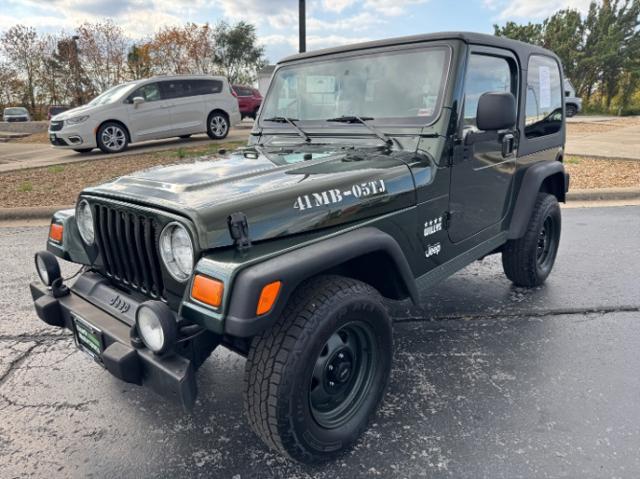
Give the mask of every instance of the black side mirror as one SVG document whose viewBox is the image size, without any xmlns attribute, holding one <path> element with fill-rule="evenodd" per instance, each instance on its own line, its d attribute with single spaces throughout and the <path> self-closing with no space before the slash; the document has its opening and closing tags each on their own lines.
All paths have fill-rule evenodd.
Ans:
<svg viewBox="0 0 640 479">
<path fill-rule="evenodd" d="M 478 103 L 476 118 L 476 124 L 478 129 L 484 131 L 494 131 L 513 128 L 516 124 L 517 113 L 515 97 L 511 93 L 501 92 L 487 92 L 480 96 Z"/>
</svg>

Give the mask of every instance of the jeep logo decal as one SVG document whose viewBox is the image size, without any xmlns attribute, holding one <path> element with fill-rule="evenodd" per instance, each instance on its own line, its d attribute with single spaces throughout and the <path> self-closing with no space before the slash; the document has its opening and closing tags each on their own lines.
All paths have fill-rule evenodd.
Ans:
<svg viewBox="0 0 640 479">
<path fill-rule="evenodd" d="M 120 295 L 117 295 L 109 301 L 109 304 L 113 307 L 118 310 L 123 314 L 129 311 L 130 307 L 130 304 L 123 299 L 122 299 Z"/>
</svg>

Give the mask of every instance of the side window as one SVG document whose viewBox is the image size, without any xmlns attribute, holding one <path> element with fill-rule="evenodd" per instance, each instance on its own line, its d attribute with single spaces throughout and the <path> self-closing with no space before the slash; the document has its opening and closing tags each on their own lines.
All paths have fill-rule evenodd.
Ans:
<svg viewBox="0 0 640 479">
<path fill-rule="evenodd" d="M 217 80 L 194 80 L 193 82 L 196 86 L 197 95 L 205 95 L 219 93 L 221 92 L 223 87 L 221 81 Z"/>
<path fill-rule="evenodd" d="M 478 54 L 472 54 L 469 59 L 465 82 L 464 126 L 474 128 L 476 127 L 476 117 L 478 102 L 481 95 L 488 92 L 510 92 L 516 95 L 516 90 L 510 65 L 507 59 L 501 57 Z"/>
<path fill-rule="evenodd" d="M 146 102 L 150 102 L 160 100 L 161 96 L 160 89 L 157 83 L 152 83 L 143 86 L 137 89 L 131 94 L 129 95 L 128 100 L 131 101 L 135 97 L 140 97 L 144 98 Z"/>
<path fill-rule="evenodd" d="M 162 90 L 164 98 L 169 99 L 173 99 L 182 97 L 186 96 L 185 87 L 186 82 L 179 80 L 181 81 L 164 81 L 160 83 Z"/>
<path fill-rule="evenodd" d="M 526 107 L 525 134 L 528 139 L 552 134 L 560 131 L 562 124 L 562 112 L 563 90 L 560 78 L 559 66 L 553 58 L 538 55 L 532 55 L 529 60 L 526 95 Z"/>
</svg>

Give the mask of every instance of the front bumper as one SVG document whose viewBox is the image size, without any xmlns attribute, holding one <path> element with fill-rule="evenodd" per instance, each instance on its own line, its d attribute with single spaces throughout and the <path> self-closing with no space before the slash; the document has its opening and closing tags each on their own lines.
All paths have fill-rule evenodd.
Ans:
<svg viewBox="0 0 640 479">
<path fill-rule="evenodd" d="M 102 333 L 102 352 L 100 356 L 101 364 L 114 376 L 126 382 L 149 387 L 157 393 L 180 404 L 186 409 L 190 409 L 194 404 L 197 393 L 194 367 L 191 361 L 180 355 L 158 356 L 145 348 L 137 349 L 131 345 L 130 336 L 131 326 L 99 308 L 72 291 L 66 296 L 55 298 L 45 286 L 38 282 L 33 282 L 30 287 L 37 315 L 47 324 L 65 328 L 77 335 L 74 318 L 79 318 Z"/>
<path fill-rule="evenodd" d="M 55 130 L 57 131 L 48 130 L 49 140 L 52 145 L 56 147 L 74 149 L 78 149 L 93 148 L 97 147 L 95 139 L 90 131 L 72 130 L 67 131 L 63 130 Z"/>
</svg>

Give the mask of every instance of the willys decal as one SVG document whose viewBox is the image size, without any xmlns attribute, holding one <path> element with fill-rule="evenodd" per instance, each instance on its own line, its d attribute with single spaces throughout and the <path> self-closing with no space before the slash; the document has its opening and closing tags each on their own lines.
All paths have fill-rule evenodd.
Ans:
<svg viewBox="0 0 640 479">
<path fill-rule="evenodd" d="M 332 189 L 298 196 L 294 203 L 294 208 L 302 211 L 316 207 L 327 206 L 340 203 L 346 198 L 350 197 L 361 198 L 365 198 L 380 194 L 386 193 L 386 186 L 384 180 L 380 179 L 367 182 L 355 184 L 347 189 Z"/>
</svg>

